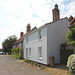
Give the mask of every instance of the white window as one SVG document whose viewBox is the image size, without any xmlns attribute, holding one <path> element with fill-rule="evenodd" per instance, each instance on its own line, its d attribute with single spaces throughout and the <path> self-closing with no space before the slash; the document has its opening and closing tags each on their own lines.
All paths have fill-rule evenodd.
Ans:
<svg viewBox="0 0 75 75">
<path fill-rule="evenodd" d="M 41 40 L 42 39 L 41 35 L 41 31 L 39 31 L 38 35 L 38 39 Z"/>
<path fill-rule="evenodd" d="M 38 55 L 39 59 L 42 59 L 42 47 L 38 47 Z"/>
<path fill-rule="evenodd" d="M 28 37 L 26 37 L 26 43 L 28 43 Z"/>
<path fill-rule="evenodd" d="M 21 47 L 21 43 L 19 43 L 19 47 Z"/>
<path fill-rule="evenodd" d="M 28 58 L 28 48 L 26 48 L 26 58 Z"/>
<path fill-rule="evenodd" d="M 29 57 L 31 57 L 31 48 L 29 48 Z"/>
</svg>

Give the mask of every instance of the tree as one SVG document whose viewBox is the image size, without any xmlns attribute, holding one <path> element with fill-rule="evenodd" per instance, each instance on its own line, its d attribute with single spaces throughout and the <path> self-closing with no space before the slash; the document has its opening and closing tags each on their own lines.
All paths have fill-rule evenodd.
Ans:
<svg viewBox="0 0 75 75">
<path fill-rule="evenodd" d="M 75 52 L 75 26 L 71 27 L 73 28 L 70 28 L 66 36 L 67 40 L 67 44 L 72 45 L 74 48 L 74 54 Z"/>
<path fill-rule="evenodd" d="M 12 36 L 10 36 L 2 42 L 3 50 L 5 52 L 10 52 L 13 46 L 15 41 L 17 41 L 17 37 L 14 35 Z"/>
</svg>

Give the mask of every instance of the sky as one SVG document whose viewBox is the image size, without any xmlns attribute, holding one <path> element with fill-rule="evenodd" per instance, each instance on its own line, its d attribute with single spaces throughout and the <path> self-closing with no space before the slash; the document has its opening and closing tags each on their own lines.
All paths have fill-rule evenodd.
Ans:
<svg viewBox="0 0 75 75">
<path fill-rule="evenodd" d="M 53 9 L 55 4 L 58 4 L 58 7 L 60 11 L 60 18 L 68 17 L 69 18 L 71 14 L 74 18 L 75 16 L 75 0 L 0 0 L 0 48 L 2 48 L 2 42 L 8 37 L 12 35 L 16 35 L 19 39 L 20 35 L 20 33 L 21 31 L 25 33 L 26 33 L 26 27 L 29 22 L 31 24 L 31 28 L 36 27 L 34 26 L 39 27 L 45 24 L 46 23 L 52 22 L 52 9 Z"/>
</svg>

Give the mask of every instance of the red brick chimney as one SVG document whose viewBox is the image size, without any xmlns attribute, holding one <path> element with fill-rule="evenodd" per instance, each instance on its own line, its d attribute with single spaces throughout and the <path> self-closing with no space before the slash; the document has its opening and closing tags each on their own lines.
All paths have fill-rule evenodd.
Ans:
<svg viewBox="0 0 75 75">
<path fill-rule="evenodd" d="M 59 5 L 55 4 L 55 8 L 52 10 L 53 18 L 53 22 L 59 20 L 60 18 L 60 13 L 58 12 L 60 12 L 58 8 L 58 6 Z"/>
<path fill-rule="evenodd" d="M 25 34 L 23 32 L 20 32 L 20 37 L 21 37 Z"/>
<path fill-rule="evenodd" d="M 74 19 L 73 18 L 70 14 L 69 20 L 70 22 Z"/>
<path fill-rule="evenodd" d="M 27 32 L 28 32 L 32 29 L 31 28 L 30 24 L 27 24 L 26 31 Z"/>
</svg>

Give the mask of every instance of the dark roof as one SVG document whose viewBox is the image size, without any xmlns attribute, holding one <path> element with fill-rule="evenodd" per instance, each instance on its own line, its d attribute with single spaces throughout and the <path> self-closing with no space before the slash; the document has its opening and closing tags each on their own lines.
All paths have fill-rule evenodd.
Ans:
<svg viewBox="0 0 75 75">
<path fill-rule="evenodd" d="M 36 25 L 31 31 L 31 32 L 35 30 L 36 29 L 37 29 Z"/>
<path fill-rule="evenodd" d="M 36 25 L 35 27 L 30 30 L 30 31 L 25 34 L 26 35 L 31 32 L 37 29 Z"/>
</svg>

